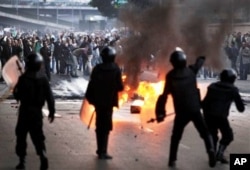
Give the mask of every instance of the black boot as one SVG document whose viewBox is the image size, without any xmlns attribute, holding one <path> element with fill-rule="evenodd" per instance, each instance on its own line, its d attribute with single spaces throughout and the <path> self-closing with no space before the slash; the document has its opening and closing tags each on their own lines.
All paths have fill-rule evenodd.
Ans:
<svg viewBox="0 0 250 170">
<path fill-rule="evenodd" d="M 215 151 L 213 150 L 209 150 L 211 151 L 208 151 L 209 162 L 209 166 L 211 167 L 215 167 L 216 163 Z"/>
<path fill-rule="evenodd" d="M 106 160 L 107 159 L 112 159 L 113 157 L 107 154 L 101 154 L 97 157 L 100 159 Z"/>
<path fill-rule="evenodd" d="M 48 164 L 48 160 L 45 154 L 45 152 L 44 152 L 40 155 L 40 159 L 41 165 L 40 166 L 40 170 L 47 170 L 49 166 Z"/>
<path fill-rule="evenodd" d="M 218 161 L 219 161 L 223 164 L 228 164 L 229 162 L 224 156 L 224 152 L 227 146 L 223 145 L 219 145 L 218 151 L 216 155 L 217 162 Z"/>
<path fill-rule="evenodd" d="M 109 133 L 100 132 L 96 132 L 97 142 L 97 149 L 96 153 L 97 153 L 99 159 L 112 159 L 112 156 L 111 156 L 107 154 L 108 138 Z"/>
<path fill-rule="evenodd" d="M 109 133 L 103 135 L 102 144 L 102 148 L 101 151 L 102 149 L 100 156 L 99 154 L 99 159 L 112 159 L 112 156 L 108 155 L 107 153 L 108 141 Z"/>
<path fill-rule="evenodd" d="M 173 161 L 169 160 L 168 166 L 171 167 L 176 167 L 176 161 Z"/>
<path fill-rule="evenodd" d="M 96 153 L 98 156 L 102 154 L 102 150 L 103 138 L 101 133 L 100 132 L 96 132 L 96 134 L 97 148 Z"/>
<path fill-rule="evenodd" d="M 176 167 L 176 163 L 177 157 L 178 148 L 180 140 L 181 139 L 177 139 L 173 137 L 173 136 L 172 134 L 170 148 L 169 159 L 168 166 L 171 167 Z"/>
<path fill-rule="evenodd" d="M 216 163 L 216 158 L 215 151 L 214 142 L 212 136 L 209 135 L 207 140 L 208 140 L 207 142 L 205 138 L 205 144 L 206 146 L 209 159 L 209 166 L 211 167 L 215 167 Z"/>
<path fill-rule="evenodd" d="M 25 168 L 25 158 L 24 157 L 20 157 L 19 159 L 19 163 L 16 167 L 17 170 L 24 170 Z"/>
</svg>

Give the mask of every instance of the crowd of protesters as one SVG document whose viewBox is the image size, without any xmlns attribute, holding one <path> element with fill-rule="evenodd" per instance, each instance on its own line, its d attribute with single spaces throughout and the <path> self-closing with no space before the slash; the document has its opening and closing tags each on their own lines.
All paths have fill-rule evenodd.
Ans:
<svg viewBox="0 0 250 170">
<path fill-rule="evenodd" d="M 6 29 L 0 29 L 0 56 L 2 67 L 12 56 L 17 55 L 21 61 L 25 62 L 27 56 L 33 52 L 40 53 L 44 60 L 44 71 L 50 81 L 50 74 L 70 75 L 72 77 L 78 77 L 82 71 L 83 75 L 89 76 L 93 67 L 97 64 L 101 62 L 100 52 L 105 46 L 109 45 L 118 47 L 116 42 L 122 37 L 127 36 L 126 31 L 116 29 L 101 31 L 93 33 L 81 32 L 75 32 L 73 33 L 68 31 L 60 32 L 47 30 L 43 32 L 31 30 L 17 30 L 13 28 Z M 235 32 L 226 36 L 225 47 L 224 46 L 225 52 L 231 62 L 232 66 L 236 71 L 240 80 L 247 80 L 247 76 L 250 71 L 250 33 L 243 34 L 240 32 Z M 205 78 L 217 77 L 209 68 L 203 68 L 200 75 Z"/>
<path fill-rule="evenodd" d="M 44 60 L 44 65 L 43 69 L 50 81 L 50 73 L 65 75 L 69 75 L 73 77 L 78 77 L 80 72 L 83 72 L 84 75 L 89 75 L 93 67 L 97 64 L 101 62 L 100 52 L 105 46 L 110 45 L 114 45 L 119 39 L 117 32 L 106 31 L 88 34 L 83 32 L 74 33 L 70 32 L 58 32 L 42 33 L 38 31 L 28 31 L 24 33 L 16 32 L 14 34 L 10 32 L 5 33 L 1 35 L 0 44 L 0 59 L 3 66 L 11 57 L 15 55 L 24 63 L 28 55 L 33 52 L 41 54 Z"/>
<path fill-rule="evenodd" d="M 225 51 L 228 57 L 231 62 L 231 67 L 236 70 L 237 74 L 238 73 L 240 81 L 241 80 L 247 80 L 247 75 L 249 74 L 250 68 L 250 33 L 243 34 L 240 32 L 233 32 L 233 33 L 227 36 L 225 46 Z"/>
</svg>

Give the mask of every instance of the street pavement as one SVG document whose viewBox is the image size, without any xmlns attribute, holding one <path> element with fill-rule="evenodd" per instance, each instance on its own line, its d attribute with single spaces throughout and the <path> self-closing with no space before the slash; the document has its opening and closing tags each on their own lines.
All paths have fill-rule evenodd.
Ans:
<svg viewBox="0 0 250 170">
<path fill-rule="evenodd" d="M 109 148 L 108 152 L 115 158 L 106 161 L 98 160 L 95 153 L 96 149 L 95 132 L 94 127 L 87 131 L 87 126 L 80 121 L 79 116 L 79 112 L 82 100 L 62 100 L 56 99 L 56 105 L 57 113 L 62 115 L 62 118 L 58 118 L 51 124 L 44 117 L 44 132 L 46 136 L 46 143 L 48 156 L 51 170 L 164 170 L 171 169 L 167 166 L 171 133 L 174 118 L 173 111 L 170 101 L 167 111 L 169 115 L 163 123 L 157 124 L 158 123 L 147 124 L 146 120 L 150 119 L 153 115 L 153 109 L 145 111 L 140 115 L 130 114 L 129 108 L 131 103 L 127 103 L 121 108 L 114 113 L 114 129 L 110 136 Z M 229 170 L 229 165 L 222 165 L 219 162 L 215 168 L 209 168 L 207 155 L 205 149 L 204 144 L 192 123 L 189 123 L 185 130 L 179 147 L 177 167 L 172 169 L 181 170 Z M 13 107 L 14 100 L 6 100 L 0 104 L 0 170 L 14 170 L 15 165 L 19 162 L 15 152 L 15 127 L 17 119 L 17 109 Z M 233 105 L 229 119 L 234 132 L 234 140 L 225 153 L 228 158 L 230 153 L 250 153 L 250 106 L 247 105 L 245 113 L 239 113 Z M 39 169 L 39 159 L 36 155 L 34 147 L 28 136 L 27 165 L 27 170 L 35 170 Z M 237 82 L 242 90 L 243 97 L 248 99 L 249 81 L 241 82 Z M 201 81 L 203 91 L 212 80 Z"/>
</svg>

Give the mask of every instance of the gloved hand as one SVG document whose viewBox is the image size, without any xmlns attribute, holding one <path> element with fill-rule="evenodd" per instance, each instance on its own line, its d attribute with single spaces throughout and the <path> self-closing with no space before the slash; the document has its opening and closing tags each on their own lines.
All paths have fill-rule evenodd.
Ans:
<svg viewBox="0 0 250 170">
<path fill-rule="evenodd" d="M 206 60 L 206 57 L 204 56 L 200 56 L 196 59 L 199 60 Z"/>
<path fill-rule="evenodd" d="M 203 65 L 204 61 L 205 63 L 206 57 L 204 56 L 199 56 L 196 60 L 196 64 L 199 65 Z"/>
<path fill-rule="evenodd" d="M 164 114 L 158 114 L 156 118 L 157 123 L 159 123 L 163 122 L 166 116 L 165 112 Z"/>
<path fill-rule="evenodd" d="M 53 122 L 55 117 L 54 114 L 55 113 L 49 113 L 48 119 L 51 124 Z"/>
</svg>

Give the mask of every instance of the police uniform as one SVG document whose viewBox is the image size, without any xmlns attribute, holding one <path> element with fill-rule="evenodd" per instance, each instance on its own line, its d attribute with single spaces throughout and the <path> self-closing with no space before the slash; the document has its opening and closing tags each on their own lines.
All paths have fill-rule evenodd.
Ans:
<svg viewBox="0 0 250 170">
<path fill-rule="evenodd" d="M 175 118 L 174 123 L 171 140 L 169 162 L 169 166 L 173 167 L 177 158 L 177 154 L 178 146 L 182 136 L 185 126 L 191 121 L 193 122 L 200 135 L 203 139 L 205 143 L 206 149 L 209 156 L 209 164 L 211 167 L 215 166 L 215 156 L 214 149 L 212 145 L 212 138 L 210 137 L 204 121 L 200 111 L 201 107 L 199 89 L 197 88 L 196 75 L 198 71 L 205 61 L 205 57 L 198 57 L 196 64 L 186 68 L 186 58 L 184 52 L 178 50 L 173 52 L 170 58 L 170 61 L 174 67 L 166 76 L 164 91 L 162 95 L 160 95 L 156 104 L 156 117 L 158 122 L 163 121 L 165 116 L 165 103 L 167 102 L 167 98 L 168 94 L 172 95 L 176 115 Z"/>
<path fill-rule="evenodd" d="M 26 142 L 27 134 L 29 133 L 37 153 L 40 157 L 41 161 L 41 170 L 44 170 L 48 168 L 48 161 L 45 154 L 46 149 L 45 146 L 45 138 L 42 127 L 43 127 L 43 121 L 42 108 L 46 100 L 48 105 L 49 111 L 49 118 L 52 122 L 54 118 L 55 108 L 54 100 L 51 89 L 49 83 L 47 79 L 44 75 L 38 73 L 42 63 L 43 62 L 41 56 L 38 56 L 38 54 L 32 54 L 28 56 L 27 69 L 23 75 L 21 75 L 16 86 L 14 90 L 14 96 L 16 100 L 20 102 L 20 105 L 18 117 L 16 129 L 16 154 L 20 157 L 20 162 L 16 168 L 17 169 L 23 169 L 25 168 L 24 164 L 25 160 L 27 144 Z"/>
<path fill-rule="evenodd" d="M 226 159 L 223 154 L 226 148 L 233 140 L 233 132 L 231 127 L 227 118 L 229 115 L 229 110 L 232 102 L 235 102 L 237 108 L 241 113 L 245 109 L 243 101 L 240 96 L 238 88 L 233 85 L 236 78 L 236 74 L 234 74 L 232 70 L 224 70 L 221 74 L 221 81 L 213 83 L 209 86 L 207 93 L 202 103 L 203 107 L 204 114 L 205 120 L 210 131 L 213 137 L 214 145 L 216 148 L 218 140 L 218 131 L 221 131 L 222 137 L 219 143 L 220 143 L 217 153 L 217 160 L 223 163 L 229 163 Z"/>
<path fill-rule="evenodd" d="M 94 105 L 96 113 L 96 128 L 97 148 L 96 152 L 100 159 L 111 159 L 112 157 L 107 154 L 108 139 L 109 133 L 113 129 L 112 123 L 112 119 L 113 107 L 118 105 L 118 92 L 123 90 L 123 85 L 122 81 L 121 72 L 118 66 L 114 62 L 115 57 L 116 53 L 114 49 L 110 47 L 106 47 L 102 50 L 101 55 L 103 63 L 96 65 L 93 70 L 91 76 L 90 81 L 86 93 L 86 98 L 90 103 Z"/>
</svg>

